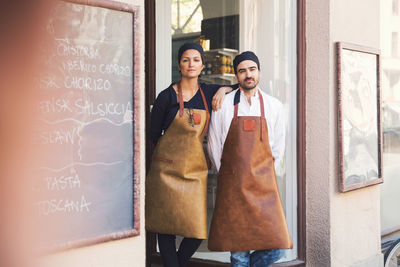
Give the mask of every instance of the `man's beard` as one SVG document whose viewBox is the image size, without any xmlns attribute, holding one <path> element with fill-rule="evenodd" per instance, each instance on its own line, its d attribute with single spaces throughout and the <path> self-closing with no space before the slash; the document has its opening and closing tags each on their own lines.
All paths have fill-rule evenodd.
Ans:
<svg viewBox="0 0 400 267">
<path fill-rule="evenodd" d="M 259 82 L 257 80 L 253 79 L 252 80 L 254 81 L 254 85 L 250 86 L 245 85 L 246 81 L 246 80 L 242 82 L 239 82 L 239 84 L 243 89 L 248 91 L 253 89 L 256 88 Z"/>
</svg>

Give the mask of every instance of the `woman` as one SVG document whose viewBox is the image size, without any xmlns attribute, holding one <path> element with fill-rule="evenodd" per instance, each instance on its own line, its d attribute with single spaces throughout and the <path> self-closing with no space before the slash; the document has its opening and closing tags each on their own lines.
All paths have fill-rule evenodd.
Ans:
<svg viewBox="0 0 400 267">
<path fill-rule="evenodd" d="M 226 92 L 230 92 L 233 88 L 214 85 L 199 84 L 198 79 L 204 65 L 203 56 L 204 52 L 200 45 L 193 43 L 186 43 L 179 48 L 178 55 L 179 68 L 181 75 L 181 80 L 177 83 L 171 85 L 159 94 L 152 108 L 150 133 L 152 142 L 156 146 L 154 151 L 150 168 L 146 180 L 146 229 L 157 234 L 160 251 L 165 267 L 184 267 L 190 258 L 201 244 L 202 240 L 207 238 L 207 223 L 206 191 L 208 170 L 203 148 L 203 139 L 207 132 L 210 116 L 211 101 L 218 109 Z M 175 245 L 175 235 L 184 236 L 177 253 Z"/>
</svg>

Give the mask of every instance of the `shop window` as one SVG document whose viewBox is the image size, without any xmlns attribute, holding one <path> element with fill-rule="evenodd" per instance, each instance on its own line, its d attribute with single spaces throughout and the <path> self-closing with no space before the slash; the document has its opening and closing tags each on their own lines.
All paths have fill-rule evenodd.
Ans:
<svg viewBox="0 0 400 267">
<path fill-rule="evenodd" d="M 381 29 L 383 29 L 381 44 L 381 52 L 383 56 L 381 64 L 382 72 L 381 80 L 382 102 L 382 122 L 383 156 L 383 171 L 384 183 L 380 186 L 381 190 L 381 218 L 382 240 L 382 250 L 385 251 L 395 239 L 400 238 L 400 214 L 396 203 L 400 203 L 400 195 L 398 191 L 400 187 L 400 180 L 398 176 L 400 172 L 400 75 L 399 40 L 398 30 L 400 26 L 400 22 L 394 16 L 398 14 L 399 4 L 398 0 L 392 2 L 393 16 L 382 16 L 381 19 Z M 390 4 L 382 0 L 382 10 L 390 10 Z"/>
<path fill-rule="evenodd" d="M 199 32 L 201 27 L 202 13 L 201 6 L 198 0 L 173 0 L 171 4 L 171 12 L 172 22 L 171 20 L 172 35 L 176 35 L 188 33 L 193 32 Z"/>
<path fill-rule="evenodd" d="M 290 232 L 294 242 L 294 249 L 285 251 L 285 257 L 280 261 L 290 261 L 297 258 L 297 146 L 297 118 L 296 93 L 297 50 L 296 28 L 297 0 L 278 1 L 274 0 L 254 0 L 250 1 L 240 0 L 158 0 L 156 6 L 156 95 L 171 83 L 179 81 L 180 75 L 178 70 L 177 53 L 178 48 L 185 42 L 196 42 L 202 44 L 205 50 L 205 68 L 201 76 L 201 82 L 227 85 L 236 83 L 232 63 L 234 56 L 240 52 L 248 50 L 252 50 L 259 56 L 262 74 L 259 86 L 262 90 L 283 102 L 286 119 L 286 150 L 284 159 L 277 168 L 277 178 Z M 215 253 L 207 250 L 207 244 L 205 240 L 193 257 L 221 262 L 230 262 L 229 253 Z M 216 171 L 210 171 L 208 186 L 208 203 L 209 221 L 213 211 L 216 189 Z"/>
</svg>

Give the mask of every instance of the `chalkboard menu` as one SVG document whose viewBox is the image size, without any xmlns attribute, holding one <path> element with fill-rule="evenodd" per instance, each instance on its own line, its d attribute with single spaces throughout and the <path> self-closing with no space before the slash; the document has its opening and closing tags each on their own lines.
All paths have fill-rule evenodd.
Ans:
<svg viewBox="0 0 400 267">
<path fill-rule="evenodd" d="M 135 157 L 138 139 L 135 129 L 135 108 L 137 96 L 135 80 L 135 9 L 121 4 L 107 4 L 107 1 L 80 1 L 57 1 L 52 8 L 50 15 L 43 28 L 44 35 L 40 45 L 40 65 L 41 73 L 36 82 L 38 100 L 37 107 L 40 115 L 36 124 L 33 142 L 40 154 L 35 175 L 34 190 L 36 194 L 34 206 L 36 224 L 41 237 L 39 243 L 41 247 L 48 248 L 77 246 L 135 235 L 139 232 L 137 163 Z"/>
</svg>

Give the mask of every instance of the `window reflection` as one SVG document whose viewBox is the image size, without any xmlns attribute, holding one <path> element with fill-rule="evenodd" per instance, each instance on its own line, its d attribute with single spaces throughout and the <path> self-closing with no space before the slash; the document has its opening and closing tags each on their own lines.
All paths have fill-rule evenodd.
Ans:
<svg viewBox="0 0 400 267">
<path fill-rule="evenodd" d="M 203 18 L 201 6 L 199 0 L 173 0 L 171 4 L 171 11 L 172 19 L 171 23 L 172 35 L 177 35 L 187 33 L 196 32 L 200 32 L 201 21 Z"/>
<path fill-rule="evenodd" d="M 381 228 L 384 235 L 400 236 L 400 214 L 397 206 L 400 201 L 400 196 L 399 192 L 400 184 L 400 179 L 397 178 L 400 171 L 400 77 L 400 66 L 398 32 L 400 28 L 400 19 L 398 15 L 399 5 L 399 0 L 393 0 L 392 3 L 389 1 L 381 1 L 382 5 L 381 28 L 381 68 L 382 107 L 383 153 L 383 172 L 384 182 L 381 186 Z"/>
</svg>

